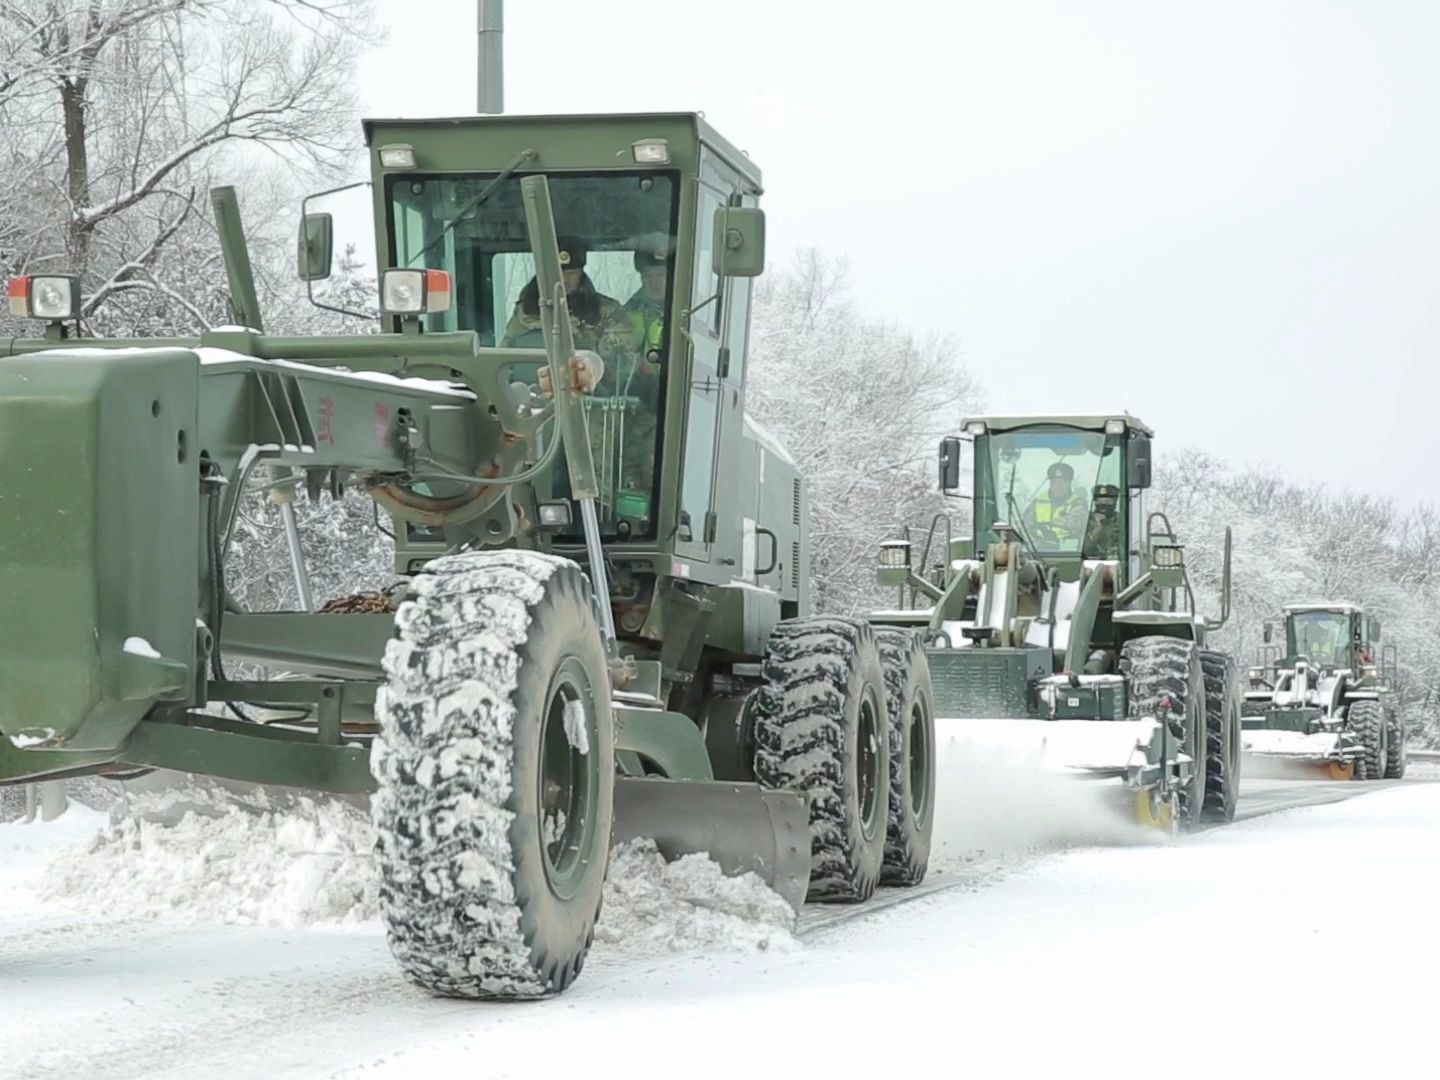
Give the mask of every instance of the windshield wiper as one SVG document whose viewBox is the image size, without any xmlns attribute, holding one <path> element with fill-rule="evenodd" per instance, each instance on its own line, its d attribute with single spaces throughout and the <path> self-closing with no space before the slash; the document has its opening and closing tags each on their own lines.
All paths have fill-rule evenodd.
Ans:
<svg viewBox="0 0 1440 1080">
<path fill-rule="evenodd" d="M 1039 562 L 1043 563 L 1037 548 L 1024 526 L 1023 517 L 1014 498 L 1013 491 L 1018 471 L 1018 460 L 1011 464 L 1010 479 L 1007 491 L 1007 503 L 1013 522 L 1013 527 L 1022 540 L 1032 556 Z"/>
<path fill-rule="evenodd" d="M 449 220 L 439 233 L 414 256 L 409 260 L 412 266 L 426 255 L 459 225 L 467 216 L 484 203 L 501 184 L 512 176 L 518 168 L 536 156 L 536 150 L 527 148 L 523 151 Z"/>
</svg>

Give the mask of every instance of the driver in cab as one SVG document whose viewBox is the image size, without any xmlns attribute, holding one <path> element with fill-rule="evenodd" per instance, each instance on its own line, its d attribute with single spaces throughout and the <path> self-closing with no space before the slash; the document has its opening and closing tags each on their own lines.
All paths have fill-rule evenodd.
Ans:
<svg viewBox="0 0 1440 1080">
<path fill-rule="evenodd" d="M 1076 544 L 1085 531 L 1088 515 L 1088 506 L 1084 495 L 1073 487 L 1074 469 L 1066 462 L 1054 462 L 1047 470 L 1047 487 L 1037 496 L 1023 514 L 1027 525 L 1038 538 L 1066 544 Z"/>
</svg>

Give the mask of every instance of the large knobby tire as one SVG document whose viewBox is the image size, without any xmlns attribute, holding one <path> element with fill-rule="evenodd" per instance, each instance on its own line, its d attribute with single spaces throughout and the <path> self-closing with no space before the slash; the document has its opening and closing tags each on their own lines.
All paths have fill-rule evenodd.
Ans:
<svg viewBox="0 0 1440 1080">
<path fill-rule="evenodd" d="M 926 876 L 934 823 L 935 783 L 934 695 L 927 656 L 918 633 L 897 627 L 876 627 L 874 631 L 883 669 L 890 737 L 889 804 L 881 883 L 886 885 L 915 886 Z"/>
<path fill-rule="evenodd" d="M 1397 713 L 1387 710 L 1387 728 L 1388 732 L 1386 765 L 1384 775 L 1385 779 L 1404 779 L 1408 762 L 1407 738 L 1408 732 L 1405 725 Z"/>
<path fill-rule="evenodd" d="M 1205 684 L 1206 714 L 1206 788 L 1202 816 L 1205 821 L 1221 823 L 1233 821 L 1238 800 L 1241 762 L 1241 695 L 1234 660 L 1226 654 L 1201 649 L 1200 658 Z"/>
<path fill-rule="evenodd" d="M 866 623 L 848 619 L 812 617 L 778 623 L 768 642 L 763 669 L 765 681 L 756 693 L 754 718 L 755 774 L 762 786 L 799 792 L 808 798 L 811 842 L 811 867 L 807 900 L 859 902 L 871 897 L 880 879 L 886 842 L 889 778 L 889 738 L 883 670 L 872 630 Z"/>
<path fill-rule="evenodd" d="M 1159 635 L 1149 635 L 1131 639 L 1122 646 L 1118 670 L 1128 678 L 1128 715 L 1131 720 L 1170 717 L 1169 745 L 1171 756 L 1183 750 L 1194 762 L 1189 783 L 1181 787 L 1178 793 L 1180 820 L 1186 827 L 1193 827 L 1200 822 L 1206 790 L 1206 711 L 1203 672 L 1199 649 L 1193 641 Z"/>
<path fill-rule="evenodd" d="M 1356 780 L 1377 780 L 1384 777 L 1387 763 L 1385 718 L 1379 702 L 1367 699 L 1352 702 L 1347 709 L 1346 727 L 1353 741 L 1360 747 L 1362 752 L 1356 760 L 1355 776 Z"/>
<path fill-rule="evenodd" d="M 606 654 L 587 579 L 573 561 L 516 549 L 435 559 L 416 579 L 396 614 L 396 633 L 382 659 L 386 680 L 375 701 L 379 728 L 370 766 L 378 786 L 372 802 L 381 908 L 391 949 L 410 981 L 443 996 L 494 999 L 542 998 L 563 991 L 580 972 L 593 937 L 608 859 L 614 792 L 613 733 Z"/>
</svg>

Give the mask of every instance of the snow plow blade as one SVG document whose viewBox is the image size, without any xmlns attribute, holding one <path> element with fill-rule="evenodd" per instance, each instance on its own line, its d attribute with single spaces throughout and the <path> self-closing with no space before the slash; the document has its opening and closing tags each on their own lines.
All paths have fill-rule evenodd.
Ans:
<svg viewBox="0 0 1440 1080">
<path fill-rule="evenodd" d="M 1089 780 L 1124 778 L 1130 787 L 1147 787 L 1159 782 L 1162 769 L 1149 752 L 1158 737 L 1158 723 L 1149 719 L 1130 721 L 1050 720 L 1007 718 L 985 719 L 937 719 L 937 729 L 941 736 L 984 755 L 995 757 L 1045 773 Z M 1190 761 L 1184 753 L 1175 755 L 1180 761 Z"/>
<path fill-rule="evenodd" d="M 1329 732 L 1311 733 L 1257 729 L 1243 731 L 1242 753 L 1245 770 L 1249 775 L 1268 778 L 1349 780 L 1355 777 L 1355 764 L 1360 752 L 1358 748 L 1341 746 L 1337 734 Z"/>
<path fill-rule="evenodd" d="M 809 810 L 805 798 L 793 792 L 770 790 L 748 783 L 618 777 L 615 782 L 613 840 L 616 845 L 637 838 L 650 838 L 668 861 L 693 853 L 707 853 L 728 877 L 753 872 L 799 912 L 808 891 L 810 868 Z"/>
</svg>

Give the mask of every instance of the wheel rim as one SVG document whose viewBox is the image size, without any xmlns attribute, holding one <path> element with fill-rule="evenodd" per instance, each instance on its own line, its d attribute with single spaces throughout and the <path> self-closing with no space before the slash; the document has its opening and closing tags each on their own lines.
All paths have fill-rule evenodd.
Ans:
<svg viewBox="0 0 1440 1080">
<path fill-rule="evenodd" d="M 1203 695 L 1193 695 L 1189 705 L 1189 740 L 1192 765 L 1188 818 L 1199 821 L 1204 802 L 1208 770 L 1206 758 L 1207 740 L 1205 707 Z"/>
<path fill-rule="evenodd" d="M 587 868 L 595 830 L 597 789 L 589 755 L 571 742 L 572 728 L 577 736 L 584 732 L 581 746 L 590 751 L 598 742 L 590 682 L 580 661 L 572 655 L 559 666 L 548 693 L 540 739 L 541 762 L 539 788 L 540 842 L 547 880 L 553 893 L 562 900 L 574 898 Z M 577 718 L 567 727 L 567 711 Z"/>
<path fill-rule="evenodd" d="M 932 749 L 929 730 L 930 726 L 928 708 L 918 699 L 912 710 L 909 743 L 909 769 L 910 809 L 916 820 L 922 820 L 928 810 L 932 793 L 930 787 Z"/>
<path fill-rule="evenodd" d="M 879 743 L 880 727 L 877 721 L 878 710 L 872 697 L 867 694 L 860 704 L 858 731 L 857 762 L 859 797 L 863 834 L 868 838 L 875 836 L 881 816 L 879 794 L 881 783 L 880 769 L 882 762 Z"/>
</svg>

